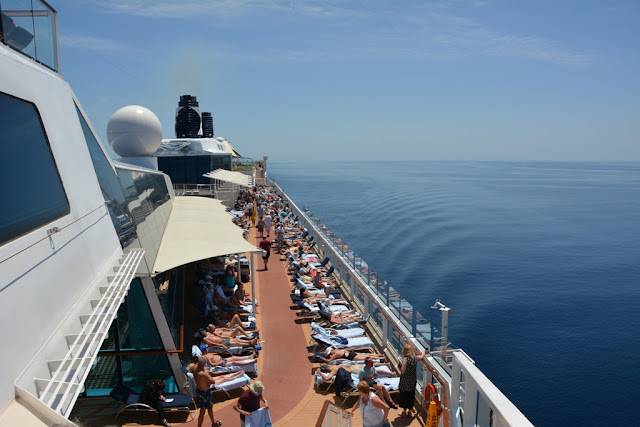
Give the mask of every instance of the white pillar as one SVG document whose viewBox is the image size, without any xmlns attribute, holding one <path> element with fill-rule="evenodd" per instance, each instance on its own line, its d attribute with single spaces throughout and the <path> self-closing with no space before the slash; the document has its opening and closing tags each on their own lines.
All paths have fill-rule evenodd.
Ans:
<svg viewBox="0 0 640 427">
<path fill-rule="evenodd" d="M 254 264 L 254 252 L 250 252 L 250 267 L 251 289 L 251 294 L 252 300 L 253 314 L 255 315 L 257 314 L 257 310 L 255 293 Z"/>
</svg>

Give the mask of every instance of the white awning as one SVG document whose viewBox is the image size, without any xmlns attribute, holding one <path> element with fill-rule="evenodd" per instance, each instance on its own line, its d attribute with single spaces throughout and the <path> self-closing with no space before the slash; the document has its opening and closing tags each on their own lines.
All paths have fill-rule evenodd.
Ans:
<svg viewBox="0 0 640 427">
<path fill-rule="evenodd" d="M 218 169 L 203 175 L 205 177 L 233 183 L 235 184 L 249 187 L 252 186 L 252 180 L 250 176 L 239 172 L 235 172 L 222 169 Z"/>
<path fill-rule="evenodd" d="M 193 196 L 184 196 L 174 198 L 172 209 L 158 252 L 153 269 L 154 272 L 162 272 L 184 264 L 212 257 L 238 253 L 262 251 L 243 239 L 243 230 L 232 223 L 232 216 L 227 213 L 224 206 L 219 200 L 209 198 Z"/>
</svg>

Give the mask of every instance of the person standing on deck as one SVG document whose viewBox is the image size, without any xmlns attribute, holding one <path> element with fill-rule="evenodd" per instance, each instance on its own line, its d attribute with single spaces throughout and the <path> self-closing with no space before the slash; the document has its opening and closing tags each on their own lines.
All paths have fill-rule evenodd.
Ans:
<svg viewBox="0 0 640 427">
<path fill-rule="evenodd" d="M 272 218 L 269 212 L 266 212 L 266 215 L 264 216 L 265 228 L 266 234 L 268 238 L 270 236 L 270 232 L 272 225 Z"/>
<path fill-rule="evenodd" d="M 403 359 L 399 366 L 401 374 L 399 384 L 399 389 L 400 393 L 399 398 L 399 405 L 403 410 L 400 416 L 413 416 L 413 410 L 415 398 L 415 391 L 417 380 L 417 361 L 420 360 L 424 362 L 424 358 L 426 355 L 426 349 L 421 355 L 416 357 L 414 349 L 408 341 L 402 351 Z"/>
<path fill-rule="evenodd" d="M 260 217 L 257 223 L 257 230 L 259 234 L 260 232 L 260 238 L 264 238 L 264 231 L 265 223 L 263 218 L 261 217 Z"/>
<path fill-rule="evenodd" d="M 264 237 L 262 241 L 260 242 L 259 246 L 263 251 L 264 249 L 265 253 L 263 256 L 264 266 L 264 270 L 268 270 L 268 260 L 270 256 L 270 251 L 272 244 L 270 240 L 268 238 Z"/>
<path fill-rule="evenodd" d="M 278 222 L 275 230 L 277 247 L 276 250 L 279 252 L 283 249 L 284 245 L 284 238 L 285 230 L 281 223 L 279 222 Z"/>
<path fill-rule="evenodd" d="M 205 410 L 208 412 L 213 427 L 219 427 L 222 423 L 214 419 L 213 409 L 211 385 L 216 383 L 214 379 L 205 369 L 205 366 L 207 362 L 207 358 L 200 357 L 198 360 L 198 364 L 193 374 L 196 385 L 196 401 L 200 411 L 198 422 L 198 427 L 202 426 L 204 420 Z"/>
<path fill-rule="evenodd" d="M 264 399 L 263 395 L 264 389 L 263 383 L 257 379 L 253 384 L 249 385 L 249 389 L 243 392 L 234 406 L 233 409 L 240 414 L 241 422 L 241 426 L 245 427 L 245 417 L 250 416 L 252 412 L 260 409 L 260 402 L 264 402 L 264 407 L 268 409 L 268 401 Z"/>
<path fill-rule="evenodd" d="M 351 417 L 356 409 L 360 408 L 363 423 L 363 427 L 382 427 L 386 424 L 389 425 L 388 418 L 389 406 L 384 403 L 378 396 L 371 392 L 370 388 L 366 381 L 360 381 L 357 387 L 359 397 L 358 399 L 352 408 L 346 411 Z"/>
</svg>

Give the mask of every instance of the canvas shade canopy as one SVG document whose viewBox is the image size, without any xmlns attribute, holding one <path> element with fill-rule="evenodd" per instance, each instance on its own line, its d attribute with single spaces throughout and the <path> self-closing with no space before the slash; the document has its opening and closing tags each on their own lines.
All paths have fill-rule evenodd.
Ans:
<svg viewBox="0 0 640 427">
<path fill-rule="evenodd" d="M 172 208 L 156 258 L 153 269 L 155 273 L 166 271 L 181 265 L 207 258 L 238 253 L 263 251 L 248 242 L 243 238 L 243 230 L 232 222 L 232 217 L 219 200 L 204 197 L 190 196 L 181 196 L 174 199 Z"/>
<path fill-rule="evenodd" d="M 218 169 L 203 175 L 205 177 L 222 181 L 230 182 L 235 184 L 248 187 L 252 186 L 251 177 L 242 173 L 230 171 L 222 169 Z"/>
</svg>

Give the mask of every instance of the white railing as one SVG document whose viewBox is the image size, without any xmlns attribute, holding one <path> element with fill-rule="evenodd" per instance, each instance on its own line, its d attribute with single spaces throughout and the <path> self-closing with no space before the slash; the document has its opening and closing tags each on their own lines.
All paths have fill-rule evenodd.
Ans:
<svg viewBox="0 0 640 427">
<path fill-rule="evenodd" d="M 452 367 L 451 411 L 455 416 L 455 425 L 466 426 L 491 426 L 495 427 L 510 426 L 534 426 L 503 393 L 478 369 L 470 358 L 461 351 L 454 351 Z"/>
<path fill-rule="evenodd" d="M 190 195 L 198 195 L 211 196 L 216 194 L 216 186 L 213 184 L 173 184 L 174 191 L 177 196 Z"/>
<path fill-rule="evenodd" d="M 144 249 L 134 249 L 127 254 L 100 299 L 95 304 L 91 314 L 83 318 L 83 326 L 79 334 L 66 337 L 70 349 L 62 360 L 50 361 L 49 365 L 53 372 L 50 379 L 34 378 L 37 390 L 41 390 L 38 397 L 44 403 L 53 410 L 67 418 L 71 412 L 81 389 L 97 356 L 99 350 L 117 313 L 118 309 L 123 301 L 129 289 L 130 283 L 144 255 Z"/>
</svg>

